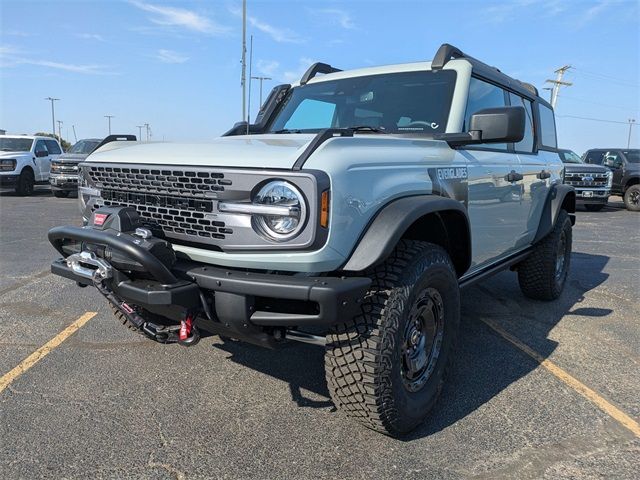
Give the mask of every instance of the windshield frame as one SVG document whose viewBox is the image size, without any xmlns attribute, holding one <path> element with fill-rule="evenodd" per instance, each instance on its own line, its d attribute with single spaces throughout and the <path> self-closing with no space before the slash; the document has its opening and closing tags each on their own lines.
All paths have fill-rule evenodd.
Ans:
<svg viewBox="0 0 640 480">
<path fill-rule="evenodd" d="M 0 139 L 0 152 L 17 152 L 26 153 L 31 151 L 34 143 L 34 139 L 17 136 L 2 136 Z M 4 148 L 1 144 L 3 140 L 21 140 L 26 142 L 30 142 L 27 149 L 4 150 Z"/>
<path fill-rule="evenodd" d="M 348 130 L 357 127 L 371 127 L 367 125 L 352 125 L 337 127 L 331 126 L 301 129 L 273 128 L 295 93 L 300 89 L 329 83 L 395 75 L 410 74 L 443 74 L 450 75 L 450 79 L 447 94 L 447 107 L 444 112 L 440 124 L 442 130 L 424 131 L 395 131 L 382 128 L 362 129 L 357 133 L 383 133 L 397 136 L 422 137 L 432 138 L 434 134 L 446 132 L 447 127 L 451 117 L 458 85 L 459 73 L 456 69 L 446 69 L 438 71 L 426 69 L 422 70 L 406 70 L 362 75 L 310 83 L 302 85 L 297 85 L 289 89 L 284 99 L 280 102 L 276 111 L 272 114 L 264 128 L 263 132 L 267 134 L 294 133 L 316 134 L 327 129 L 343 129 Z M 291 119 L 292 114 L 283 125 Z M 366 105 L 361 108 L 366 109 Z"/>
</svg>

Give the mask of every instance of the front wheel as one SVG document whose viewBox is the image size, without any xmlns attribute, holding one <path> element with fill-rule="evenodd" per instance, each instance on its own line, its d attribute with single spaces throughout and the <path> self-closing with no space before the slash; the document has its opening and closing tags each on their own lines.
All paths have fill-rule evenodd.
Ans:
<svg viewBox="0 0 640 480">
<path fill-rule="evenodd" d="M 33 194 L 34 190 L 35 180 L 33 171 L 28 168 L 24 168 L 20 174 L 16 188 L 16 192 L 18 195 L 29 196 Z"/>
<path fill-rule="evenodd" d="M 627 210 L 632 211 L 640 211 L 640 184 L 636 184 L 628 187 L 624 194 L 624 203 Z"/>
<path fill-rule="evenodd" d="M 572 226 L 569 214 L 562 209 L 559 213 L 552 231 L 534 247 L 531 253 L 517 268 L 519 285 L 524 295 L 530 298 L 540 300 L 553 300 L 558 298 L 562 292 L 569 272 L 572 246 Z"/>
<path fill-rule="evenodd" d="M 338 325 L 328 334 L 325 361 L 326 375 L 330 394 L 336 406 L 348 416 L 356 419 L 368 427 L 388 435 L 396 436 L 409 432 L 422 422 L 435 403 L 443 384 L 447 363 L 457 335 L 460 313 L 458 281 L 451 261 L 445 250 L 436 245 L 419 241 L 402 240 L 385 263 L 368 272 L 373 282 L 363 302 L 360 314 L 350 321 Z"/>
</svg>

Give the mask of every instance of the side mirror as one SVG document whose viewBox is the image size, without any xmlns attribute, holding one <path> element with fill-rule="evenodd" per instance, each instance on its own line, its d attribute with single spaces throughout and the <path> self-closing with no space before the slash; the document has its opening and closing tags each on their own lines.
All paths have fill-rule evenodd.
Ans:
<svg viewBox="0 0 640 480">
<path fill-rule="evenodd" d="M 48 151 L 42 150 L 38 150 L 40 151 L 36 151 L 35 154 L 36 157 L 40 158 L 48 156 Z"/>
<path fill-rule="evenodd" d="M 484 109 L 473 114 L 470 119 L 469 132 L 455 133 L 436 134 L 434 138 L 447 141 L 450 146 L 458 146 L 474 144 L 505 143 L 518 142 L 523 139 L 525 130 L 525 112 L 524 107 L 516 106 L 511 107 L 504 107 Z"/>
</svg>

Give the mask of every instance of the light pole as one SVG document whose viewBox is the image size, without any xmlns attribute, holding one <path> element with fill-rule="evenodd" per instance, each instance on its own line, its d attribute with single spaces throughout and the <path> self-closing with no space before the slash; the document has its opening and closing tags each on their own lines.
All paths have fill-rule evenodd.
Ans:
<svg viewBox="0 0 640 480">
<path fill-rule="evenodd" d="M 252 79 L 259 80 L 260 84 L 259 89 L 260 106 L 262 106 L 263 92 L 263 81 L 268 80 L 272 80 L 272 78 L 271 77 L 259 76 L 253 76 Z"/>
<path fill-rule="evenodd" d="M 63 121 L 59 120 L 57 121 L 58 125 L 58 138 L 60 142 L 61 144 L 62 142 L 61 131 L 61 127 L 63 123 Z M 55 133 L 54 134 L 55 136 Z"/>
<path fill-rule="evenodd" d="M 150 138 L 151 133 L 150 130 L 150 124 L 146 123 L 144 125 L 146 129 L 146 141 L 148 142 Z"/>
<path fill-rule="evenodd" d="M 629 118 L 631 119 L 628 119 L 629 127 L 628 139 L 627 148 L 628 149 L 630 148 L 630 144 L 632 129 L 632 127 L 635 123 L 636 121 L 637 120 Z"/>
<path fill-rule="evenodd" d="M 110 136 L 111 134 L 111 119 L 115 117 L 112 115 L 105 115 L 104 117 L 108 119 L 108 132 Z"/>
<path fill-rule="evenodd" d="M 139 129 L 139 133 L 138 140 L 141 141 L 142 141 L 142 128 L 145 126 L 143 125 L 137 125 L 139 126 L 135 126 Z"/>
<path fill-rule="evenodd" d="M 77 143 L 77 137 L 75 127 L 75 125 L 72 125 L 72 127 L 74 135 L 75 142 Z"/>
<path fill-rule="evenodd" d="M 55 101 L 59 101 L 61 99 L 50 97 L 46 97 L 45 100 L 47 100 L 51 101 L 52 122 L 52 133 L 55 137 L 56 132 L 55 125 L 55 120 L 54 103 Z"/>
</svg>

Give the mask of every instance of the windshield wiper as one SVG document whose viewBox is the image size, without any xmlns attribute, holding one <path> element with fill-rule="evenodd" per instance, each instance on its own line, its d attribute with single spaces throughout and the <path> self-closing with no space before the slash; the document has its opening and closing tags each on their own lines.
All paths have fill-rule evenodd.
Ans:
<svg viewBox="0 0 640 480">
<path fill-rule="evenodd" d="M 360 125 L 358 126 L 349 127 L 345 128 L 354 132 L 364 132 L 381 133 L 385 134 L 387 133 L 383 127 L 377 128 L 379 127 L 374 127 L 366 125 Z"/>
<path fill-rule="evenodd" d="M 282 130 L 277 130 L 270 133 L 278 134 L 289 133 L 302 133 L 302 130 L 296 129 L 280 129 Z"/>
</svg>

